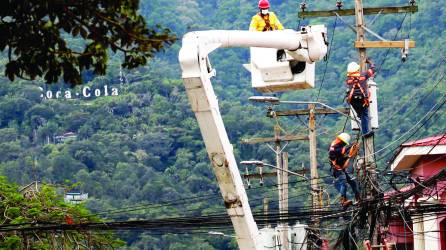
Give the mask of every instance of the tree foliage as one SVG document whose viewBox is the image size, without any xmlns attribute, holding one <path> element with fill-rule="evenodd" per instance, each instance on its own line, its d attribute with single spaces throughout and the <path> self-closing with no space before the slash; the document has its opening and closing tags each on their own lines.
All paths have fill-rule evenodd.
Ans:
<svg viewBox="0 0 446 250">
<path fill-rule="evenodd" d="M 0 176 L 0 211 L 1 227 L 9 229 L 17 229 L 38 224 L 42 225 L 49 224 L 67 224 L 93 222 L 99 222 L 100 220 L 92 215 L 83 207 L 79 205 L 69 205 L 63 202 L 60 196 L 56 195 L 55 189 L 49 186 L 40 187 L 38 191 L 34 187 L 24 190 L 20 193 L 17 186 L 7 182 L 6 177 Z M 82 231 L 67 231 L 61 230 L 48 232 L 44 231 L 23 231 L 21 232 L 12 230 L 0 233 L 2 239 L 0 242 L 0 249 L 64 249 L 112 249 L 120 247 L 124 245 L 122 241 L 114 239 L 113 233 L 98 233 Z"/>
<path fill-rule="evenodd" d="M 9 0 L 0 2 L 0 51 L 7 51 L 8 62 L 5 69 L 5 73 L 12 82 L 16 77 L 33 79 L 43 76 L 47 83 L 56 83 L 62 75 L 65 82 L 75 85 L 82 83 L 81 73 L 85 70 L 92 69 L 95 75 L 105 75 L 109 51 L 122 52 L 124 56 L 123 68 L 131 69 L 146 64 L 148 59 L 167 44 L 171 44 L 175 39 L 168 29 L 154 28 L 148 28 L 143 17 L 137 11 L 139 4 L 139 0 L 121 0 L 117 1 L 97 0 L 65 1 Z M 70 37 L 81 39 L 66 40 Z"/>
</svg>

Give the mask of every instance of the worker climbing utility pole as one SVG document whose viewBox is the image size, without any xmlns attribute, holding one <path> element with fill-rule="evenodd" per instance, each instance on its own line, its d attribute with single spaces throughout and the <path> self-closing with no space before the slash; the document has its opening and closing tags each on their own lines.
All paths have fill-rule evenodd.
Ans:
<svg viewBox="0 0 446 250">
<path fill-rule="evenodd" d="M 411 6 L 393 7 L 385 7 L 363 8 L 362 0 L 355 0 L 355 9 L 341 9 L 342 5 L 342 2 L 337 4 L 338 10 L 320 11 L 303 11 L 298 14 L 300 18 L 337 16 L 342 20 L 341 16 L 355 15 L 356 25 L 353 29 L 355 30 L 356 34 L 355 48 L 358 48 L 360 72 L 365 72 L 367 56 L 366 49 L 369 48 L 401 48 L 403 53 L 403 60 L 407 55 L 408 49 L 415 47 L 415 42 L 407 40 L 403 41 L 387 41 L 366 27 L 364 20 L 364 15 L 375 14 L 381 14 L 417 12 L 418 8 L 415 4 L 415 1 L 411 1 Z M 377 187 L 376 182 L 376 164 L 374 160 L 374 135 L 373 134 L 364 138 L 364 165 L 360 168 L 365 168 L 370 179 L 370 182 L 367 186 L 367 196 L 372 199 L 376 198 L 377 192 L 374 187 Z M 379 244 L 377 235 L 375 233 L 376 219 L 371 212 L 368 216 L 369 225 L 371 225 L 369 235 L 372 242 L 372 246 Z M 366 41 L 365 32 L 368 32 L 382 41 Z M 376 110 L 376 116 L 379 114 Z"/>
<path fill-rule="evenodd" d="M 317 169 L 318 166 L 317 161 L 317 147 L 316 124 L 316 114 L 322 114 L 326 115 L 331 114 L 342 114 L 346 115 L 349 114 L 349 110 L 344 108 L 340 109 L 334 109 L 320 108 L 316 109 L 315 107 L 316 103 L 311 103 L 308 105 L 308 109 L 299 110 L 295 110 L 275 111 L 274 115 L 278 117 L 283 116 L 296 116 L 303 115 L 308 116 L 309 123 L 308 126 L 309 150 L 310 152 L 310 182 L 312 209 L 314 213 L 320 212 L 323 208 L 322 203 L 323 205 L 322 195 L 323 189 L 319 187 L 319 177 Z M 309 237 L 315 240 L 319 237 L 320 232 L 316 229 L 320 227 L 320 221 L 316 217 L 312 217 L 310 227 L 312 228 L 311 232 L 312 236 Z M 319 249 L 319 247 L 311 244 L 309 244 L 307 249 Z M 284 101 L 284 103 L 288 103 L 292 104 L 292 101 Z"/>
</svg>

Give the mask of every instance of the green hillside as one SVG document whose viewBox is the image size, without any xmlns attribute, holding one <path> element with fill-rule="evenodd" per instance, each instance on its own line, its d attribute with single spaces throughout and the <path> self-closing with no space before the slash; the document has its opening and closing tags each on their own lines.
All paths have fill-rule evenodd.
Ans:
<svg viewBox="0 0 446 250">
<path fill-rule="evenodd" d="M 247 29 L 251 18 L 255 14 L 257 1 L 235 0 L 140 0 L 140 11 L 149 24 L 159 24 L 169 28 L 180 39 L 160 53 L 144 67 L 129 71 L 120 69 L 123 58 L 120 54 L 111 54 L 106 76 L 96 77 L 90 72 L 85 72 L 86 85 L 71 89 L 63 84 L 45 85 L 43 80 L 30 81 L 18 80 L 11 83 L 6 76 L 1 76 L 0 95 L 0 173 L 10 181 L 23 185 L 36 180 L 56 184 L 80 183 L 80 189 L 89 194 L 88 209 L 107 220 L 148 219 L 225 213 L 225 208 L 204 145 L 195 117 L 190 108 L 181 78 L 181 71 L 177 59 L 182 37 L 188 31 L 216 29 Z M 416 48 L 410 50 L 409 60 L 402 64 L 399 50 L 371 49 L 369 55 L 375 62 L 379 71 L 375 79 L 379 86 L 380 127 L 375 136 L 376 157 L 379 169 L 385 170 L 387 162 L 402 142 L 445 132 L 446 117 L 444 103 L 446 99 L 445 69 L 446 7 L 441 1 L 418 1 L 419 12 L 415 14 L 381 15 L 370 28 L 389 40 L 410 38 L 416 41 Z M 237 160 L 263 159 L 271 164 L 276 160 L 267 145 L 249 146 L 240 144 L 241 138 L 272 136 L 275 122 L 265 116 L 266 106 L 249 102 L 248 97 L 260 94 L 251 89 L 249 73 L 240 66 L 249 60 L 249 49 L 219 49 L 209 57 L 217 72 L 213 85 L 220 102 L 220 108 Z M 353 49 L 354 33 L 340 20 L 334 17 L 300 21 L 297 17 L 299 2 L 271 0 L 272 8 L 286 28 L 297 29 L 298 25 L 324 23 L 328 28 L 331 51 L 327 62 L 317 62 L 316 88 L 279 94 L 282 100 L 318 100 L 336 107 L 346 106 L 343 100 L 346 65 L 357 58 L 357 52 Z M 209 235 L 204 231 L 187 234 L 171 234 L 133 230 L 118 233 L 131 249 L 236 249 L 236 242 L 231 238 L 221 238 Z M 321 176 L 329 176 L 326 151 L 335 134 L 343 129 L 346 119 L 333 116 L 320 117 L 318 119 L 318 162 Z M 270 197 L 270 210 L 278 209 L 275 178 L 266 181 L 263 188 L 253 181 L 253 189 L 247 190 L 252 209 L 260 213 L 263 197 Z M 310 195 L 308 183 L 290 179 L 290 210 L 309 204 Z M 308 143 L 294 142 L 288 145 L 291 171 L 309 165 Z M 306 119 L 290 118 L 281 120 L 281 126 L 288 132 L 305 133 Z M 406 0 L 365 1 L 364 6 L 406 5 Z M 335 7 L 335 1 L 307 1 L 311 10 Z M 338 203 L 331 178 L 324 178 L 322 183 L 330 192 L 333 204 Z M 2 54 L 0 73 L 4 71 L 7 55 Z M 63 141 L 67 132 L 74 132 L 77 137 Z M 354 24 L 354 17 L 345 17 L 346 22 Z M 224 231 L 227 235 L 235 234 L 231 227 Z M 68 90 L 73 98 L 62 98 Z M 50 90 L 53 98 L 44 98 Z M 379 180 L 383 185 L 387 182 L 384 177 Z M 353 7 L 351 3 L 345 3 L 345 8 Z M 61 98 L 55 98 L 59 89 Z"/>
</svg>

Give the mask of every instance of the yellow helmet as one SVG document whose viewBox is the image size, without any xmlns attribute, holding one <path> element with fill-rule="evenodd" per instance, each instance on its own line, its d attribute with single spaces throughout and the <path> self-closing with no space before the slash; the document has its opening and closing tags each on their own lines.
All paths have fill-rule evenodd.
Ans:
<svg viewBox="0 0 446 250">
<path fill-rule="evenodd" d="M 350 135 L 344 132 L 340 134 L 336 137 L 339 139 L 348 145 L 349 145 L 351 139 Z"/>
<path fill-rule="evenodd" d="M 350 64 L 349 62 L 347 69 L 347 73 L 350 73 L 359 72 L 360 68 L 360 65 L 359 64 L 355 62 L 351 62 Z"/>
</svg>

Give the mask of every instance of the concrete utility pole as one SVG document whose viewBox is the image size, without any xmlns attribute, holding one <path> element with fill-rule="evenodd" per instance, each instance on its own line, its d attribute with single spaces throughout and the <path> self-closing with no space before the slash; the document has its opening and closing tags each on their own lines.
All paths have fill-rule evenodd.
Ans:
<svg viewBox="0 0 446 250">
<path fill-rule="evenodd" d="M 355 15 L 356 23 L 355 29 L 356 33 L 355 49 L 358 48 L 360 71 L 366 71 L 366 61 L 367 57 L 366 48 L 400 48 L 404 50 L 404 53 L 408 53 L 408 49 L 415 47 L 415 42 L 407 40 L 403 41 L 387 41 L 367 28 L 364 19 L 364 15 L 377 14 L 406 13 L 408 12 L 413 13 L 418 11 L 418 7 L 413 4 L 409 6 L 395 7 L 387 7 L 363 8 L 362 0 L 355 0 L 355 9 L 320 11 L 304 11 L 299 13 L 299 17 L 303 18 L 337 16 L 348 16 Z M 371 178 L 372 185 L 369 185 L 367 195 L 370 198 L 375 198 L 377 194 L 372 186 L 376 183 L 376 164 L 373 157 L 374 153 L 373 136 L 364 138 L 364 166 L 368 174 Z M 370 230 L 372 245 L 378 245 L 378 237 L 373 233 L 376 231 L 373 226 Z M 366 31 L 370 33 L 382 41 L 366 41 L 365 34 Z M 374 215 L 369 214 L 369 225 L 376 225 Z"/>
</svg>

